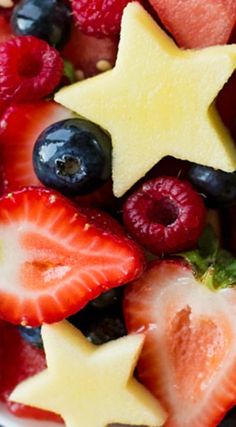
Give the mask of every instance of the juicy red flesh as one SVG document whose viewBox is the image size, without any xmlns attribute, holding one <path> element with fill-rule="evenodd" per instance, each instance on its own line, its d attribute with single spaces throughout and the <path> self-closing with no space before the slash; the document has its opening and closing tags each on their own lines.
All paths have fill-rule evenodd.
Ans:
<svg viewBox="0 0 236 427">
<path fill-rule="evenodd" d="M 63 58 L 68 60 L 74 65 L 76 72 L 81 71 L 83 74 L 80 76 L 90 77 L 95 75 L 100 72 L 99 67 L 99 61 L 106 61 L 109 66 L 112 67 L 114 66 L 116 60 L 118 45 L 118 37 L 106 37 L 99 39 L 93 36 L 89 36 L 83 33 L 75 26 L 74 26 L 71 37 L 68 43 L 63 50 L 62 53 Z"/>
<path fill-rule="evenodd" d="M 134 0 L 72 0 L 72 8 L 76 24 L 82 32 L 86 34 L 91 35 L 98 37 L 102 37 L 118 35 L 120 30 L 120 26 L 122 14 L 124 9 L 127 4 Z"/>
<path fill-rule="evenodd" d="M 61 418 L 55 414 L 25 405 L 16 403 L 9 400 L 9 396 L 16 386 L 18 384 L 24 380 L 38 373 L 46 368 L 46 364 L 44 351 L 24 341 L 16 327 L 10 324 L 1 321 L 0 325 L 1 357 L 2 362 L 1 369 L 0 398 L 7 406 L 11 413 L 18 417 L 31 418 L 35 419 L 62 422 Z"/>
<path fill-rule="evenodd" d="M 186 48 L 201 48 L 213 45 L 226 44 L 228 41 L 236 21 L 236 0 L 166 0 L 149 0 L 165 27 L 172 35 L 180 46 Z"/>
<path fill-rule="evenodd" d="M 44 41 L 32 36 L 23 36 L 13 38 L 0 45 L 0 96 L 3 100 L 10 101 L 27 101 L 36 100 L 48 95 L 57 87 L 61 79 L 63 71 L 63 62 L 58 52 Z"/>
<path fill-rule="evenodd" d="M 51 323 L 59 321 L 83 308 L 88 302 L 111 288 L 125 284 L 139 276 L 143 270 L 143 256 L 138 246 L 123 234 L 117 234 L 105 231 L 82 213 L 67 199 L 58 193 L 47 189 L 32 187 L 10 194 L 0 199 L 0 232 L 3 236 L 2 241 L 2 248 L 4 255 L 2 261 L 2 268 L 4 272 L 0 279 L 0 316 L 10 322 L 18 324 L 23 322 L 32 326 L 37 326 L 43 323 Z M 12 253 L 17 250 L 21 256 L 15 260 L 13 266 L 9 271 L 9 266 L 12 262 Z"/>
<path fill-rule="evenodd" d="M 124 222 L 127 229 L 135 239 L 154 254 L 171 253 L 191 248 L 197 243 L 204 226 L 206 211 L 202 199 L 189 183 L 172 177 L 161 177 L 149 181 L 145 183 L 132 194 L 128 198 L 124 206 Z"/>
<path fill-rule="evenodd" d="M 99 209 L 88 207 L 80 207 L 80 212 L 85 214 L 88 219 L 88 221 L 105 232 L 108 233 L 119 235 L 125 235 L 125 232 L 123 228 L 118 221 L 117 221 L 110 215 L 104 211 L 103 211 Z"/>
<path fill-rule="evenodd" d="M 236 402 L 236 350 L 235 307 L 236 295 L 234 287 L 213 292 L 197 280 L 189 266 L 176 258 L 172 259 L 155 261 L 150 264 L 141 278 L 127 286 L 124 302 L 124 314 L 128 333 L 145 333 L 145 342 L 137 366 L 140 381 L 159 399 L 168 412 L 168 418 L 164 427 L 216 427 L 226 413 Z"/>
<path fill-rule="evenodd" d="M 221 118 L 225 125 L 230 131 L 234 139 L 236 140 L 236 72 L 234 72 L 228 81 L 218 95 L 216 101 L 216 106 L 221 117 Z"/>
</svg>

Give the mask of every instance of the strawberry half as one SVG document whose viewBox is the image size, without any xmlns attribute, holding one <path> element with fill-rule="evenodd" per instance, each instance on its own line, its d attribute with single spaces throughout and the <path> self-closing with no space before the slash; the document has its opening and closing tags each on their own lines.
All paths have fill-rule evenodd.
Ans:
<svg viewBox="0 0 236 427">
<path fill-rule="evenodd" d="M 105 231 L 95 225 L 68 200 L 56 192 L 42 188 L 27 188 L 8 195 L 0 199 L 0 224 L 1 246 L 0 277 L 0 315 L 3 319 L 16 324 L 22 323 L 36 326 L 43 323 L 50 323 L 58 321 L 78 311 L 88 302 L 109 289 L 126 283 L 134 279 L 142 273 L 143 265 L 143 257 L 139 248 L 128 238 L 124 236 Z"/>
<path fill-rule="evenodd" d="M 128 286 L 124 303 L 124 309 L 127 328 L 129 333 L 138 332 L 145 333 L 146 337 L 142 353 L 138 365 L 138 372 L 140 380 L 156 397 L 160 399 L 169 414 L 165 427 L 216 427 L 225 414 L 236 402 L 236 288 L 223 288 L 228 283 L 236 283 L 235 262 L 225 251 L 220 251 L 217 262 L 222 261 L 222 270 L 216 268 L 214 275 L 214 287 L 212 278 L 213 272 L 212 266 L 206 271 L 201 281 L 197 279 L 189 265 L 181 259 L 177 259 L 154 261 L 139 280 Z M 198 260 L 202 269 L 204 263 L 199 254 L 195 252 L 195 261 Z"/>
<path fill-rule="evenodd" d="M 19 104 L 10 106 L 1 117 L 0 124 L 0 151 L 2 167 L 3 183 L 3 192 L 9 192 L 14 191 L 26 186 L 36 185 L 41 185 L 33 170 L 32 159 L 32 154 L 34 145 L 37 138 L 44 129 L 50 125 L 58 121 L 72 117 L 71 112 L 53 101 L 39 101 L 39 102 Z"/>
</svg>

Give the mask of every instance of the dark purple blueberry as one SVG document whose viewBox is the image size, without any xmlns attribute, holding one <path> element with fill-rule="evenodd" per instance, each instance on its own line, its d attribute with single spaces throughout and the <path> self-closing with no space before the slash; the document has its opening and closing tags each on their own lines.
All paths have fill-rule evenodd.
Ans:
<svg viewBox="0 0 236 427">
<path fill-rule="evenodd" d="M 233 204 L 236 202 L 236 172 L 228 173 L 208 167 L 195 164 L 191 167 L 188 173 L 189 179 L 193 185 L 199 192 L 205 196 L 205 200 L 208 206 L 214 208 L 221 207 Z"/>
<path fill-rule="evenodd" d="M 111 307 L 120 303 L 122 298 L 123 292 L 123 288 L 121 287 L 117 287 L 119 288 L 114 288 L 109 290 L 109 291 L 103 293 L 98 297 L 90 302 L 90 305 L 94 308 L 101 310 Z"/>
<path fill-rule="evenodd" d="M 18 36 L 31 35 L 42 39 L 46 41 L 51 45 L 57 48 L 62 48 L 69 39 L 71 32 L 72 19 L 70 10 L 65 1 L 61 0 L 21 0 L 14 8 L 11 19 L 12 32 Z"/>
<path fill-rule="evenodd" d="M 41 133 L 36 142 L 33 153 L 33 163 L 35 172 L 39 179 L 44 185 L 57 190 L 67 195 L 77 195 L 86 194 L 92 192 L 103 185 L 111 177 L 111 140 L 108 134 L 97 125 L 87 120 L 78 118 L 74 118 L 60 121 L 50 126 Z"/>
</svg>

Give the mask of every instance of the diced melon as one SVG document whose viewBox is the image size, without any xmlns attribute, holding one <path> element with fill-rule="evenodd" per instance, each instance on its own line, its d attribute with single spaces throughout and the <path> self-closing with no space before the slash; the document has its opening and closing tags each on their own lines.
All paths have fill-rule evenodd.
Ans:
<svg viewBox="0 0 236 427">
<path fill-rule="evenodd" d="M 161 20 L 165 26 L 174 37 L 179 45 L 186 48 L 196 48 L 205 47 L 213 45 L 226 44 L 228 41 L 236 21 L 236 0 L 177 0 L 149 0 Z"/>
</svg>

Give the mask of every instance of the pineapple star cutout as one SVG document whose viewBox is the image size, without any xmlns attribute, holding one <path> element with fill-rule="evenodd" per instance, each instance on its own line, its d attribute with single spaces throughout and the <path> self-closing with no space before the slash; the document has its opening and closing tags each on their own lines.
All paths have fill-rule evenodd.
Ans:
<svg viewBox="0 0 236 427">
<path fill-rule="evenodd" d="M 10 396 L 11 400 L 52 411 L 60 415 L 64 420 L 67 427 L 105 427 L 109 424 L 114 423 L 137 425 L 160 426 L 164 424 L 166 417 L 158 401 L 139 383 L 132 376 L 144 339 L 144 335 L 129 335 L 97 347 L 86 340 L 80 331 L 66 321 L 50 325 L 43 325 L 42 333 L 47 363 L 47 369 L 18 385 Z"/>
<path fill-rule="evenodd" d="M 102 74 L 64 88 L 56 94 L 55 100 L 70 109 L 96 123 L 108 131 L 112 137 L 113 153 L 113 187 L 115 195 L 119 197 L 150 170 L 162 157 L 169 155 L 231 172 L 236 169 L 236 151 L 230 136 L 220 119 L 214 106 L 214 100 L 236 67 L 236 45 L 210 47 L 200 50 L 181 50 L 137 2 L 131 2 L 125 9 L 122 20 L 121 35 L 116 65 L 113 69 Z"/>
</svg>

